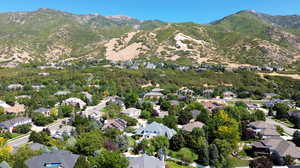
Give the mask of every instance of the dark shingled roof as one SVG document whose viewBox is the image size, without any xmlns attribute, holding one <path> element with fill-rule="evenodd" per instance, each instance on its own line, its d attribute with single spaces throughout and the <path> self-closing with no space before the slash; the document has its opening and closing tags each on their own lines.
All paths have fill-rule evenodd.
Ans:
<svg viewBox="0 0 300 168">
<path fill-rule="evenodd" d="M 28 167 L 29 168 L 46 168 L 45 164 L 54 163 L 60 163 L 63 168 L 73 168 L 79 156 L 79 155 L 72 154 L 70 151 L 60 150 L 52 152 L 48 153 L 45 153 L 41 155 L 37 156 L 35 156 L 25 162 L 25 163 Z"/>
</svg>

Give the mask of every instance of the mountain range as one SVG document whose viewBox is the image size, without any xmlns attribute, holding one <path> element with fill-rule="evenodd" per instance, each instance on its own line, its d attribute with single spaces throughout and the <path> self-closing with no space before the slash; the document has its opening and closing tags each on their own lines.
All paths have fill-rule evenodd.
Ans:
<svg viewBox="0 0 300 168">
<path fill-rule="evenodd" d="M 36 11 L 30 12 L 16 12 L 0 13 L 0 64 L 4 66 L 13 66 L 34 61 L 43 62 L 69 61 L 93 58 L 117 61 L 123 61 L 131 59 L 158 61 L 171 61 L 180 64 L 213 63 L 220 63 L 235 66 L 248 64 L 253 65 L 279 65 L 288 66 L 300 60 L 300 15 L 278 16 L 274 16 L 257 12 L 252 10 L 244 10 L 208 24 L 199 24 L 191 22 L 181 23 L 169 23 L 157 20 L 146 20 L 144 21 L 122 15 L 110 16 L 103 16 L 98 14 L 78 15 L 62 11 L 43 8 Z"/>
</svg>

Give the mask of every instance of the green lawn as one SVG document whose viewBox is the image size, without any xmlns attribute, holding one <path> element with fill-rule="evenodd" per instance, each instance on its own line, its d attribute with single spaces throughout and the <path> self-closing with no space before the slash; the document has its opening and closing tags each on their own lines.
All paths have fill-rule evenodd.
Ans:
<svg viewBox="0 0 300 168">
<path fill-rule="evenodd" d="M 165 168 L 192 168 L 194 167 L 188 166 L 180 165 L 172 161 L 167 161 L 166 164 L 167 167 Z"/>
<path fill-rule="evenodd" d="M 245 160 L 241 160 L 237 158 L 232 157 L 231 159 L 230 157 L 230 161 L 232 162 L 233 167 L 242 167 L 249 166 L 249 161 Z"/>
</svg>

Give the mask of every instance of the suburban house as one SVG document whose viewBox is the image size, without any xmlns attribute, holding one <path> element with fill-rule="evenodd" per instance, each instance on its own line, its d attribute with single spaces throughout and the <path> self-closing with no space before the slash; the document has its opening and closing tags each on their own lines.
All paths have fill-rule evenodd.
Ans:
<svg viewBox="0 0 300 168">
<path fill-rule="evenodd" d="M 103 131 L 104 129 L 113 128 L 121 130 L 124 130 L 127 126 L 127 122 L 125 120 L 121 119 L 113 119 L 111 120 L 106 120 L 103 127 L 102 126 Z"/>
<path fill-rule="evenodd" d="M 155 92 L 161 92 L 165 90 L 160 88 L 159 88 L 155 88 L 150 91 Z"/>
<path fill-rule="evenodd" d="M 206 109 L 210 110 L 210 111 L 220 107 L 221 107 L 223 106 L 215 102 L 205 101 L 201 102 L 201 103 Z"/>
<path fill-rule="evenodd" d="M 270 99 L 274 98 L 279 97 L 279 95 L 274 93 L 265 93 L 263 94 L 265 99 Z"/>
<path fill-rule="evenodd" d="M 147 124 L 147 125 L 138 129 L 137 129 L 135 134 L 143 137 L 144 138 L 150 138 L 158 136 L 167 136 L 169 140 L 170 139 L 176 134 L 176 131 L 173 129 L 171 129 L 164 125 L 156 122 L 152 122 L 151 124 Z"/>
<path fill-rule="evenodd" d="M 46 108 L 42 108 L 44 107 L 40 108 L 39 108 L 33 111 L 34 113 L 38 113 L 42 114 L 46 116 L 50 116 L 50 109 Z"/>
<path fill-rule="evenodd" d="M 32 85 L 32 88 L 37 91 L 38 91 L 46 87 L 45 85 Z"/>
<path fill-rule="evenodd" d="M 136 157 L 129 157 L 129 164 L 128 168 L 165 168 L 165 162 L 153 156 L 151 156 L 144 154 L 144 155 Z"/>
<path fill-rule="evenodd" d="M 129 108 L 124 110 L 120 113 L 130 116 L 128 117 L 137 118 L 135 119 L 139 118 L 140 114 L 141 116 L 141 110 L 139 109 L 133 108 Z"/>
<path fill-rule="evenodd" d="M 10 132 L 13 132 L 13 129 L 18 126 L 21 125 L 27 124 L 31 124 L 32 123 L 32 119 L 31 118 L 23 117 L 18 117 L 16 118 L 2 122 L 0 123 L 0 127 Z"/>
<path fill-rule="evenodd" d="M 186 124 L 182 126 L 182 130 L 188 131 L 189 132 L 193 132 L 191 131 L 195 128 L 202 128 L 205 124 L 201 122 L 197 121 L 193 122 Z"/>
<path fill-rule="evenodd" d="M 223 98 L 226 99 L 230 99 L 235 98 L 238 96 L 236 94 L 230 91 L 226 91 L 224 92 L 223 93 Z"/>
<path fill-rule="evenodd" d="M 259 156 L 262 155 L 266 156 L 273 154 L 274 154 L 280 157 L 281 158 L 286 156 L 289 155 L 292 157 L 296 159 L 300 159 L 300 151 L 296 146 L 295 144 L 289 141 L 279 138 L 269 138 L 267 139 L 251 143 L 252 147 L 252 148 L 255 154 Z"/>
<path fill-rule="evenodd" d="M 212 89 L 206 89 L 205 91 L 204 89 L 202 93 L 204 97 L 208 98 L 212 98 L 212 97 L 214 90 Z"/>
<path fill-rule="evenodd" d="M 192 96 L 194 93 L 194 91 L 189 89 L 185 87 L 183 87 L 179 89 L 178 92 L 179 94 L 188 95 Z"/>
<path fill-rule="evenodd" d="M 23 89 L 23 85 L 19 84 L 11 84 L 6 87 L 10 90 L 19 90 Z"/>
<path fill-rule="evenodd" d="M 44 145 L 39 143 L 32 143 L 27 146 L 33 151 L 46 150 L 47 148 L 48 147 Z"/>
<path fill-rule="evenodd" d="M 125 108 L 125 104 L 123 100 L 120 99 L 122 98 L 115 96 L 111 98 L 110 99 L 106 104 L 107 105 L 115 104 L 119 105 L 123 108 Z"/>
<path fill-rule="evenodd" d="M 53 94 L 56 96 L 65 96 L 69 94 L 71 94 L 71 92 L 69 91 L 59 91 Z"/>
<path fill-rule="evenodd" d="M 52 136 L 53 137 L 59 139 L 59 138 L 63 138 L 63 136 L 68 136 L 68 137 L 72 136 L 75 132 L 76 128 L 72 126 L 68 125 L 64 125 L 62 126 L 58 129 L 52 133 L 51 132 Z"/>
<path fill-rule="evenodd" d="M 4 108 L 6 113 L 9 114 L 14 114 L 18 116 L 20 116 L 24 114 L 26 109 L 25 110 L 25 105 L 20 104 L 16 104 L 13 106 L 11 106 Z"/>
<path fill-rule="evenodd" d="M 11 168 L 7 162 L 6 161 L 2 161 L 0 164 L 0 168 Z"/>
<path fill-rule="evenodd" d="M 157 99 L 164 97 L 164 95 L 162 93 L 158 92 L 149 92 L 145 94 L 144 97 L 144 98 Z"/>
<path fill-rule="evenodd" d="M 0 100 L 0 107 L 5 108 L 3 109 L 10 107 L 10 105 L 9 105 L 4 101 Z"/>
<path fill-rule="evenodd" d="M 171 105 L 172 106 L 177 106 L 181 103 L 177 100 L 171 100 L 169 101 Z"/>
<path fill-rule="evenodd" d="M 260 105 L 259 104 L 255 104 L 250 102 L 245 102 L 245 103 L 247 107 L 247 109 L 252 110 L 256 110 L 260 108 Z"/>
<path fill-rule="evenodd" d="M 104 107 L 102 104 L 99 104 L 95 106 L 88 106 L 85 110 L 81 112 L 81 116 L 87 118 L 96 119 L 94 120 L 99 120 L 101 117 L 102 116 L 101 111 Z"/>
<path fill-rule="evenodd" d="M 65 100 L 61 103 L 64 105 L 70 105 L 76 107 L 80 107 L 78 108 L 83 109 L 87 104 L 85 102 L 78 98 L 69 98 Z"/>
<path fill-rule="evenodd" d="M 277 131 L 274 125 L 268 123 L 264 121 L 254 121 L 256 122 L 252 122 L 247 125 L 247 131 L 252 132 L 257 136 L 262 137 L 262 139 L 273 138 L 280 137 L 280 135 Z"/>
<path fill-rule="evenodd" d="M 295 106 L 294 105 L 288 101 L 283 100 L 279 99 L 272 99 L 268 101 L 263 105 L 267 108 L 273 108 L 277 103 L 281 103 L 285 104 L 291 108 Z"/>
<path fill-rule="evenodd" d="M 25 161 L 26 166 L 29 168 L 45 168 L 49 167 L 56 168 L 72 168 L 75 166 L 76 162 L 79 157 L 79 155 L 73 154 L 69 151 L 63 150 L 58 150 L 56 151 L 43 153 L 42 155 L 32 157 L 31 159 Z"/>
</svg>

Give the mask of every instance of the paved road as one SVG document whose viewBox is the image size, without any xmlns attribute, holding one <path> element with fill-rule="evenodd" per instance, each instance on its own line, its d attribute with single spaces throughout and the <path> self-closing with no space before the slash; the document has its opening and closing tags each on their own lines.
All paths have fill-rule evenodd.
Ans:
<svg viewBox="0 0 300 168">
<path fill-rule="evenodd" d="M 20 146 L 24 145 L 29 142 L 29 136 L 31 135 L 27 134 L 29 135 L 26 135 L 22 137 L 15 139 L 11 141 L 8 141 L 8 143 L 6 143 L 14 148 L 20 147 Z"/>
<path fill-rule="evenodd" d="M 29 142 L 29 138 L 30 134 L 23 136 L 16 139 L 10 140 L 9 140 L 7 144 L 12 146 L 13 148 L 17 148 L 28 143 Z M 51 124 L 47 125 L 49 126 L 43 127 L 35 127 L 34 131 L 35 131 L 39 132 L 43 130 L 43 128 L 49 128 L 50 132 L 51 131 L 57 130 L 62 123 L 64 121 L 69 119 L 67 118 L 63 118 L 65 119 L 60 119 Z"/>
<path fill-rule="evenodd" d="M 269 118 L 266 118 L 266 122 L 271 124 L 278 125 L 283 128 L 285 132 L 291 135 L 293 135 L 293 133 L 298 129 L 296 129 L 289 127 L 286 125 L 282 123 Z"/>
</svg>

